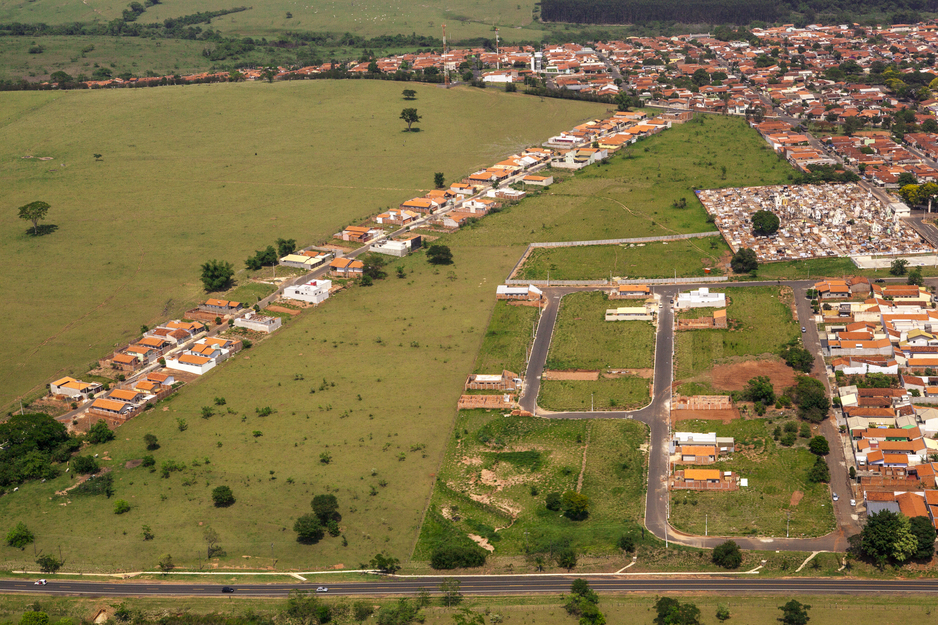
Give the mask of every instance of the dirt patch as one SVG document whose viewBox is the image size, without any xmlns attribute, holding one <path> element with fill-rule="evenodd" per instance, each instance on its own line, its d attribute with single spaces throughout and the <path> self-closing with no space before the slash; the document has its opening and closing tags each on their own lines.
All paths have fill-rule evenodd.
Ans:
<svg viewBox="0 0 938 625">
<path fill-rule="evenodd" d="M 81 475 L 76 481 L 76 483 L 65 489 L 61 491 L 58 491 L 54 494 L 61 496 L 65 496 L 70 491 L 76 488 L 91 478 L 91 475 Z M 105 467 L 100 470 L 96 475 L 100 476 L 108 473 L 111 471 L 111 467 Z"/>
<path fill-rule="evenodd" d="M 744 390 L 749 379 L 759 376 L 768 376 L 777 394 L 781 392 L 795 384 L 795 371 L 782 362 L 770 360 L 763 360 L 755 361 L 751 360 L 732 364 L 714 366 L 710 374 L 714 388 L 725 390 Z"/>
<path fill-rule="evenodd" d="M 595 381 L 599 379 L 599 370 L 571 370 L 557 371 L 547 370 L 543 372 L 542 380 L 567 380 L 590 381 Z"/>
<path fill-rule="evenodd" d="M 503 501 L 496 501 L 489 495 L 484 495 L 469 493 L 468 495 L 470 499 L 479 503 L 492 506 L 508 514 L 510 517 L 515 518 L 520 514 L 521 509 L 515 506 L 512 506 Z"/>
<path fill-rule="evenodd" d="M 484 549 L 490 552 L 494 552 L 494 546 L 491 545 L 486 538 L 471 533 L 466 535 L 474 542 Z"/>
<path fill-rule="evenodd" d="M 727 423 L 735 419 L 741 418 L 739 411 L 735 408 L 731 409 L 711 410 L 672 410 L 671 415 L 672 424 L 685 420 L 718 420 Z"/>
<path fill-rule="evenodd" d="M 797 506 L 803 498 L 804 494 L 802 491 L 793 491 L 790 502 L 790 506 L 793 507 Z"/>
<path fill-rule="evenodd" d="M 482 466 L 482 458 L 478 457 L 469 457 L 465 456 L 460 459 L 460 463 L 465 465 L 474 466 Z"/>
<path fill-rule="evenodd" d="M 136 468 L 142 464 L 142 459 L 133 459 L 135 460 L 130 460 L 125 463 L 125 468 L 130 469 Z"/>
<path fill-rule="evenodd" d="M 603 372 L 603 378 L 608 379 L 614 379 L 624 377 L 640 377 L 646 379 L 654 379 L 654 368 L 640 368 L 638 369 L 611 369 Z"/>
<path fill-rule="evenodd" d="M 293 316 L 299 315 L 301 311 L 291 308 L 275 305 L 270 305 L 265 309 L 274 312 L 284 313 Z"/>
</svg>

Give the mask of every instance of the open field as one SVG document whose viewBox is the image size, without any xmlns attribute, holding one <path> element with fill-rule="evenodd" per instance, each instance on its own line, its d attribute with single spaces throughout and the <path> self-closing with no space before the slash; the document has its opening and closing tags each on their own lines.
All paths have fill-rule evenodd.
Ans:
<svg viewBox="0 0 938 625">
<path fill-rule="evenodd" d="M 715 467 L 721 470 L 732 470 L 748 480 L 750 485 L 732 493 L 676 491 L 671 493 L 671 523 L 677 529 L 694 534 L 703 534 L 707 523 L 710 535 L 721 536 L 751 535 L 784 537 L 786 533 L 786 517 L 790 514 L 790 537 L 809 537 L 825 535 L 835 528 L 828 484 L 810 484 L 807 475 L 816 458 L 804 447 L 783 448 L 773 440 L 772 432 L 781 420 L 749 419 L 723 423 L 715 421 L 680 421 L 673 426 L 676 431 L 716 432 L 718 436 L 734 436 L 738 450 Z M 793 495 L 797 491 L 804 496 L 796 504 Z"/>
<path fill-rule="evenodd" d="M 612 245 L 558 248 L 539 248 L 532 251 L 516 277 L 522 279 L 587 280 L 613 277 L 630 278 L 665 278 L 674 276 L 689 277 L 724 274 L 717 266 L 723 256 L 729 254 L 729 248 L 720 237 L 677 241 L 648 243 L 643 245 Z M 704 268 L 711 268 L 711 274 L 705 274 Z"/>
<path fill-rule="evenodd" d="M 324 240 L 344 225 L 429 189 L 436 170 L 453 180 L 524 145 L 530 145 L 606 110 L 605 106 L 461 88 L 449 90 L 415 84 L 421 133 L 402 133 L 400 84 L 365 81 L 305 81 L 269 84 L 228 84 L 129 90 L 0 93 L 0 201 L 9 208 L 0 215 L 0 241 L 6 260 L 0 273 L 5 289 L 0 313 L 17 332 L 0 346 L 0 407 L 61 374 L 81 375 L 93 361 L 121 342 L 133 338 L 142 324 L 151 325 L 183 312 L 203 297 L 198 265 L 211 258 L 227 260 L 243 269 L 243 259 L 280 237 L 297 239 L 300 246 Z M 46 223 L 58 226 L 57 232 L 39 238 L 25 235 L 27 223 L 17 218 L 14 208 L 39 198 L 52 204 Z M 521 251 L 495 252 L 492 266 L 501 266 L 504 253 L 516 260 Z M 452 150 L 454 135 L 474 137 Z M 493 285 L 507 273 L 510 262 L 502 273 L 486 278 Z M 22 159 L 28 155 L 55 160 Z"/>
<path fill-rule="evenodd" d="M 932 597 L 865 595 L 846 597 L 791 595 L 743 596 L 720 597 L 712 595 L 674 596 L 682 602 L 691 602 L 701 610 L 700 622 L 706 625 L 718 625 L 715 615 L 718 604 L 727 606 L 731 614 L 731 621 L 742 623 L 774 623 L 782 613 L 777 609 L 791 598 L 811 606 L 809 613 L 811 625 L 840 625 L 845 622 L 867 623 L 872 621 L 886 625 L 903 625 L 911 621 L 925 625 L 938 623 Z M 534 596 L 530 597 L 467 597 L 462 605 L 476 612 L 489 611 L 502 617 L 505 623 L 524 623 L 531 617 L 535 623 L 549 625 L 568 625 L 574 620 L 562 608 L 560 599 L 555 596 Z M 240 597 L 236 596 L 231 601 L 214 598 L 186 598 L 187 611 L 194 615 L 213 613 L 227 617 L 245 617 L 249 611 L 261 616 L 272 616 L 286 607 L 286 600 Z M 656 597 L 645 595 L 634 596 L 601 594 L 599 607 L 609 623 L 644 625 L 652 621 Z M 117 602 L 107 599 L 41 597 L 37 601 L 53 623 L 61 618 L 69 618 L 76 622 L 93 617 L 99 610 Z M 139 610 L 151 622 L 166 614 L 178 612 L 179 600 L 175 598 L 128 598 L 121 601 L 131 610 Z M 17 622 L 25 611 L 31 610 L 35 597 L 11 596 L 0 599 L 0 618 Z M 424 610 L 427 625 L 450 625 L 458 608 L 442 608 L 438 599 L 434 599 L 433 604 Z M 332 606 L 354 603 L 354 599 L 325 597 L 323 601 Z M 394 604 L 396 599 L 368 599 L 368 604 L 378 606 Z M 820 554 L 821 558 L 834 558 L 829 554 Z"/>
<path fill-rule="evenodd" d="M 502 417 L 498 412 L 461 411 L 456 424 L 457 437 L 450 442 L 414 558 L 426 559 L 438 544 L 466 542 L 470 533 L 489 538 L 497 556 L 532 554 L 548 555 L 548 566 L 553 567 L 548 554 L 569 543 L 580 553 L 605 554 L 615 553 L 615 542 L 621 534 L 640 530 L 634 522 L 642 517 L 645 485 L 645 458 L 639 448 L 647 436 L 644 425 L 629 421 L 553 421 L 527 417 Z M 573 521 L 546 509 L 544 499 L 548 493 L 576 489 L 585 451 L 586 459 L 582 493 L 591 498 L 590 516 L 584 521 Z"/>
<path fill-rule="evenodd" d="M 525 373 L 527 350 L 532 340 L 532 331 L 538 315 L 538 309 L 530 306 L 513 306 L 504 301 L 497 301 L 493 310 L 491 319 L 475 364 L 474 373 L 500 374 L 505 369 L 522 375 Z"/>
<path fill-rule="evenodd" d="M 776 158 L 769 147 L 742 119 L 707 115 L 703 124 L 691 123 L 675 126 L 659 135 L 643 140 L 612 157 L 608 165 L 587 168 L 537 196 L 491 217 L 491 228 L 473 235 L 479 240 L 498 245 L 526 244 L 530 242 L 610 239 L 714 231 L 715 227 L 707 222 L 704 208 L 696 199 L 693 189 L 771 184 L 784 184 L 793 171 L 787 163 Z M 687 207 L 682 209 L 672 206 L 683 197 L 687 200 Z M 710 243 L 701 243 L 706 251 Z M 720 167 L 726 167 L 725 178 Z"/>
<path fill-rule="evenodd" d="M 594 381 L 547 380 L 542 382 L 538 399 L 538 405 L 546 410 L 557 411 L 588 411 L 592 408 L 599 410 L 626 410 L 645 406 L 650 400 L 651 379 L 634 376 L 627 376 L 608 380 L 604 378 Z"/>
<path fill-rule="evenodd" d="M 777 287 L 756 287 L 727 289 L 727 312 L 730 328 L 723 330 L 695 330 L 678 332 L 675 338 L 675 379 L 685 381 L 701 381 L 693 378 L 706 372 L 714 365 L 734 358 L 767 354 L 777 354 L 783 345 L 800 334 L 790 309 Z"/>
<path fill-rule="evenodd" d="M 654 367 L 655 328 L 650 321 L 630 321 L 608 322 L 604 320 L 605 309 L 615 307 L 621 301 L 609 301 L 604 292 L 587 292 L 567 295 L 563 298 L 557 321 L 553 332 L 546 368 L 555 370 L 572 369 L 648 368 Z"/>
</svg>

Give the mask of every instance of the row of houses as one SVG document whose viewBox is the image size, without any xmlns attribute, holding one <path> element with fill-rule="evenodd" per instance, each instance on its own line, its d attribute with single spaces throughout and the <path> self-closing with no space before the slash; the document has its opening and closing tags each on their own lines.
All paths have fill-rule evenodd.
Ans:
<svg viewBox="0 0 938 625">
<path fill-rule="evenodd" d="M 169 351 L 203 333 L 206 329 L 203 324 L 192 321 L 173 320 L 147 331 L 139 340 L 134 343 L 130 344 L 99 361 L 101 367 L 114 369 L 124 372 L 133 372 L 156 361 Z"/>
</svg>

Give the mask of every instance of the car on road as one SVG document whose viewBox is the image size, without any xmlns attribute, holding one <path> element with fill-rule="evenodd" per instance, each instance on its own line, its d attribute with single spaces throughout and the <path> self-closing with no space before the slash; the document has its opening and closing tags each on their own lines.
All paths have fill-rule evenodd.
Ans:
<svg viewBox="0 0 938 625">
<path fill-rule="evenodd" d="M 316 588 L 316 592 L 321 593 L 319 592 L 323 593 L 328 592 L 328 588 L 326 587 L 321 587 L 321 586 Z"/>
<path fill-rule="evenodd" d="M 806 333 L 806 327 L 802 326 L 801 331 L 802 333 Z"/>
<path fill-rule="evenodd" d="M 835 502 L 839 501 L 839 497 L 837 493 L 833 493 L 832 496 L 833 501 Z"/>
<path fill-rule="evenodd" d="M 225 586 L 221 589 L 223 593 L 234 593 L 235 591 L 235 587 Z"/>
<path fill-rule="evenodd" d="M 857 503 L 855 499 L 850 499 L 850 504 L 852 507 L 856 507 Z"/>
<path fill-rule="evenodd" d="M 875 280 L 875 283 L 885 283 L 885 280 L 881 278 Z"/>
<path fill-rule="evenodd" d="M 47 584 L 47 580 L 45 579 L 41 579 L 35 582 L 34 581 L 34 585 L 45 585 Z"/>
<path fill-rule="evenodd" d="M 671 298 L 669 303 L 673 305 L 674 304 L 674 300 L 672 299 Z"/>
</svg>

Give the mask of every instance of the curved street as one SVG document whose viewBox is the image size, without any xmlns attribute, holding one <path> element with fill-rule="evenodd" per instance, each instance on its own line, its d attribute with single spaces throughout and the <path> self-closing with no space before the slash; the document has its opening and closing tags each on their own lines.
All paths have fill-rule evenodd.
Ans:
<svg viewBox="0 0 938 625">
<path fill-rule="evenodd" d="M 546 287 L 542 289 L 547 300 L 538 324 L 519 403 L 522 409 L 538 416 L 554 419 L 635 419 L 649 426 L 648 480 L 645 511 L 645 526 L 659 539 L 699 548 L 712 548 L 726 541 L 729 537 L 688 535 L 677 531 L 669 525 L 669 497 L 667 483 L 669 473 L 668 446 L 670 435 L 670 408 L 673 378 L 674 320 L 673 307 L 667 303 L 681 291 L 700 286 L 696 283 L 676 283 L 651 288 L 663 305 L 659 308 L 653 384 L 650 403 L 643 408 L 627 411 L 549 412 L 537 407 L 537 398 L 554 328 L 564 295 L 577 292 L 606 290 L 610 287 Z M 860 531 L 859 522 L 846 496 L 834 504 L 837 529 L 827 536 L 812 538 L 731 537 L 741 548 L 753 550 L 817 551 L 844 551 L 847 546 L 847 537 Z M 789 281 L 722 282 L 710 285 L 719 288 L 738 288 L 760 286 L 789 286 L 794 292 L 798 323 L 807 329 L 803 336 L 805 347 L 815 354 L 815 373 L 824 371 L 818 334 L 810 304 L 804 293 L 815 284 L 809 280 Z M 831 471 L 831 487 L 833 491 L 853 492 L 842 445 L 834 444 L 828 461 Z M 831 441 L 840 441 L 840 435 L 833 421 L 829 418 L 821 425 L 822 433 Z M 821 375 L 820 379 L 828 386 L 827 375 Z"/>
</svg>

